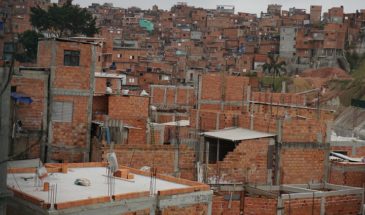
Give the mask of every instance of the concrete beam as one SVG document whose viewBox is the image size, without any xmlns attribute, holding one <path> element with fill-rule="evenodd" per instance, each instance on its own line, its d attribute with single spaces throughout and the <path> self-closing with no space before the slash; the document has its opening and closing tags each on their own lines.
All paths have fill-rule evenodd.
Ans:
<svg viewBox="0 0 365 215">
<path fill-rule="evenodd" d="M 159 197 L 158 204 L 158 208 L 162 209 L 164 208 L 177 206 L 178 207 L 183 207 L 196 204 L 201 204 L 201 203 L 205 204 L 209 204 L 212 200 L 213 196 L 213 191 L 209 190 L 211 191 L 205 191 L 195 192 L 186 194 L 167 196 L 163 196 Z"/>
<path fill-rule="evenodd" d="M 334 191 L 326 191 L 328 192 L 318 191 L 310 193 L 302 193 L 286 194 L 282 194 L 281 197 L 284 200 L 295 199 L 314 198 L 328 197 L 333 196 L 352 195 L 362 195 L 363 189 L 361 188 L 357 189 L 346 190 Z M 290 194 L 290 198 L 289 196 Z"/>
<path fill-rule="evenodd" d="M 303 188 L 297 187 L 286 185 L 282 185 L 281 187 L 280 185 L 280 190 L 287 191 L 295 193 L 305 193 L 309 192 L 310 193 L 317 192 L 314 190 Z"/>
<path fill-rule="evenodd" d="M 142 197 L 144 198 L 132 199 L 124 200 L 93 205 L 72 208 L 61 210 L 55 210 L 49 211 L 48 215 L 59 215 L 63 214 L 72 215 L 101 215 L 99 214 L 108 215 L 118 215 L 131 212 L 152 208 L 156 208 L 154 206 L 156 202 L 156 197 Z"/>
<path fill-rule="evenodd" d="M 52 87 L 52 91 L 53 95 L 57 95 L 72 96 L 88 96 L 92 95 L 93 97 L 93 92 L 90 92 L 93 90 L 83 90 L 69 89 L 53 88 Z"/>
<path fill-rule="evenodd" d="M 241 107 L 242 105 L 242 101 L 229 101 L 213 100 L 200 100 L 199 99 L 198 104 L 214 104 L 226 106 L 225 105 L 233 106 L 237 106 Z"/>
</svg>

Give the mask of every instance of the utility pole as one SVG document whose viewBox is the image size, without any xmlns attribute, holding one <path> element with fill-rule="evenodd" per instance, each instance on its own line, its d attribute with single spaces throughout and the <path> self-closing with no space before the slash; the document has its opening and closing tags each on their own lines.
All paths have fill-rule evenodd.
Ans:
<svg viewBox="0 0 365 215">
<path fill-rule="evenodd" d="M 6 10 L 1 15 L 1 20 L 3 21 L 5 28 L 9 27 L 11 37 L 12 41 L 12 53 L 10 62 L 3 62 L 3 66 L 0 69 L 0 133 L 0 215 L 6 215 L 6 208 L 7 198 L 11 196 L 11 192 L 7 190 L 7 162 L 9 158 L 9 154 L 10 132 L 10 112 L 11 88 L 11 84 L 12 75 L 14 71 L 14 67 L 16 47 L 12 23 L 12 15 L 10 11 Z"/>
<path fill-rule="evenodd" d="M 0 215 L 6 215 L 6 200 L 8 196 L 10 196 L 7 190 L 7 164 L 6 160 L 8 159 L 8 150 L 9 142 L 10 134 L 9 136 L 10 128 L 10 124 L 9 126 L 10 120 L 10 85 L 6 85 L 7 80 L 8 76 L 8 72 L 4 67 L 0 67 L 0 89 L 4 89 L 2 94 L 0 96 L 0 154 Z"/>
</svg>

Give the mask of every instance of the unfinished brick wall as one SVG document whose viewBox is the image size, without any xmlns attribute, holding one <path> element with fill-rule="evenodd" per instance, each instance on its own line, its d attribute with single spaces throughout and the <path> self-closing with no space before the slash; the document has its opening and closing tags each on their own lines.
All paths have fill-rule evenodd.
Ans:
<svg viewBox="0 0 365 215">
<path fill-rule="evenodd" d="M 343 195 L 341 196 L 336 196 L 326 197 L 326 201 L 325 205 L 326 215 L 350 214 L 359 214 L 361 207 L 362 199 L 361 195 Z"/>
<path fill-rule="evenodd" d="M 56 160 L 62 160 L 65 162 L 71 162 L 82 161 L 80 160 L 73 160 L 76 153 L 76 157 L 82 154 L 81 152 L 77 153 L 72 152 L 70 149 L 84 149 L 87 145 L 87 141 L 88 131 L 87 127 L 89 122 L 87 113 L 88 105 L 88 97 L 76 96 L 54 96 L 53 99 L 54 102 L 71 102 L 73 106 L 72 117 L 72 122 L 61 122 L 53 121 L 51 125 L 52 133 L 52 143 L 57 147 L 51 152 L 55 152 L 51 155 L 51 159 Z"/>
<path fill-rule="evenodd" d="M 223 193 L 215 194 L 213 198 L 212 215 L 235 215 L 240 214 L 242 210 L 244 215 L 271 215 L 276 214 L 277 210 L 277 199 L 264 198 L 264 197 L 245 196 L 243 202 L 244 206 L 240 200 L 232 200 L 229 209 L 229 200 L 224 199 L 223 194 L 230 196 L 230 192 L 225 192 Z"/>
<path fill-rule="evenodd" d="M 163 209 L 161 213 L 161 215 L 188 215 L 186 214 L 193 215 L 204 215 L 208 214 L 208 208 L 207 204 L 195 204 L 195 205 L 183 207 L 168 207 Z"/>
<path fill-rule="evenodd" d="M 89 137 L 90 115 L 92 111 L 90 106 L 91 102 L 90 88 L 93 88 L 94 82 L 93 77 L 95 72 L 100 70 L 101 62 L 98 62 L 97 56 L 100 52 L 101 48 L 93 44 L 59 39 L 47 39 L 39 42 L 37 64 L 37 66 L 50 68 L 51 72 L 51 111 L 53 111 L 55 102 L 72 102 L 72 118 L 71 122 L 66 122 L 56 121 L 52 118 L 50 126 L 52 136 L 49 137 L 51 144 L 48 148 L 48 159 L 60 161 L 74 162 L 87 160 L 88 146 Z M 79 61 L 78 65 L 71 66 L 65 65 L 64 58 L 65 51 L 71 51 L 79 51 Z M 65 113 L 60 114 L 65 116 Z"/>
<path fill-rule="evenodd" d="M 347 155 L 351 157 L 364 157 L 365 155 L 365 146 L 361 144 L 359 144 L 355 142 L 332 142 L 331 145 L 331 149 L 332 151 L 345 152 L 346 154 Z"/>
<path fill-rule="evenodd" d="M 126 124 L 137 128 L 139 129 L 130 129 L 128 137 L 128 144 L 146 144 L 147 119 L 148 117 L 149 99 L 148 97 L 134 96 L 120 96 L 115 95 L 109 96 L 108 107 L 108 113 L 109 117 L 113 119 L 122 120 L 124 124 Z"/>
<path fill-rule="evenodd" d="M 315 143 L 319 140 L 325 143 L 326 137 L 326 132 L 327 126 L 324 121 L 319 121 L 316 119 L 307 119 L 295 118 L 285 119 L 279 118 L 279 119 L 275 116 L 271 116 L 259 114 L 255 114 L 252 119 L 249 114 L 245 113 L 239 120 L 240 126 L 246 128 L 250 128 L 251 120 L 253 120 L 253 129 L 259 131 L 273 133 L 277 133 L 279 120 L 282 121 L 282 142 L 290 142 L 292 143 L 297 142 L 301 143 L 306 142 Z"/>
<path fill-rule="evenodd" d="M 299 215 L 318 215 L 320 214 L 321 206 L 321 198 L 309 198 L 305 199 L 295 199 L 285 200 L 284 203 L 284 214 Z"/>
<path fill-rule="evenodd" d="M 42 121 L 43 117 L 47 114 L 45 106 L 46 102 L 46 90 L 45 92 L 46 85 L 45 80 L 40 79 L 36 78 L 28 78 L 21 76 L 14 76 L 11 83 L 11 86 L 16 87 L 16 92 L 29 97 L 33 100 L 31 104 L 21 104 L 23 103 L 16 104 L 16 108 L 15 115 L 16 119 L 22 121 L 22 128 L 29 130 L 42 130 Z"/>
<path fill-rule="evenodd" d="M 336 184 L 343 185 L 358 187 L 363 187 L 365 183 L 365 164 L 363 163 L 357 163 L 337 162 L 331 162 L 330 169 L 329 177 L 330 183 Z"/>
<path fill-rule="evenodd" d="M 246 96 L 245 94 L 246 88 L 249 84 L 249 77 L 245 77 L 229 76 L 218 73 L 216 74 L 203 75 L 201 78 L 201 100 L 213 100 L 218 101 L 222 100 L 229 101 L 242 101 Z"/>
<path fill-rule="evenodd" d="M 279 104 L 294 105 L 305 105 L 306 100 L 305 95 L 299 95 L 292 93 L 281 93 L 261 92 L 252 92 L 251 96 L 251 100 L 256 102 L 269 103 Z"/>
<path fill-rule="evenodd" d="M 206 131 L 210 130 L 214 130 L 221 129 L 229 127 L 239 126 L 239 119 L 240 113 L 235 111 L 227 111 L 223 112 L 221 111 L 205 110 L 201 110 L 197 111 L 196 109 L 191 110 L 190 124 L 192 128 L 198 128 Z M 198 121 L 197 119 L 198 116 Z"/>
<path fill-rule="evenodd" d="M 289 117 L 305 119 L 318 119 L 324 121 L 333 121 L 335 117 L 335 113 L 331 111 L 323 110 L 318 111 L 317 109 L 312 109 L 304 107 L 294 107 L 282 106 L 266 104 L 255 104 L 250 106 L 250 112 L 252 112 L 256 114 L 260 114 L 264 115 L 267 114 L 279 117 Z M 244 107 L 243 112 L 248 111 Z"/>
<path fill-rule="evenodd" d="M 135 168 L 140 168 L 144 166 L 152 167 L 154 165 L 157 169 L 158 173 L 169 174 L 174 174 L 174 164 L 175 154 L 175 150 L 174 146 L 170 145 L 136 145 L 132 146 L 128 145 L 115 145 L 115 153 L 117 154 L 118 162 L 121 165 L 129 166 Z M 179 154 L 179 163 L 181 178 L 192 180 L 195 180 L 195 153 L 193 149 L 185 145 L 180 145 Z M 102 154 L 104 160 L 107 152 L 109 152 L 109 147 L 104 147 L 106 148 L 101 148 Z"/>
<path fill-rule="evenodd" d="M 194 89 L 193 87 L 179 86 L 172 86 L 168 85 L 164 86 L 160 85 L 152 85 L 150 86 L 151 98 L 151 105 L 154 105 L 158 107 L 169 107 L 184 106 L 189 107 L 191 108 L 195 103 L 195 94 Z"/>
<path fill-rule="evenodd" d="M 223 161 L 218 161 L 217 164 L 209 164 L 208 171 L 208 177 L 218 177 L 221 181 L 235 182 L 244 183 L 242 182 L 257 184 L 267 184 L 267 167 L 268 147 L 270 138 L 262 138 L 258 139 L 241 141 L 232 152 L 229 152 L 226 156 Z"/>
<path fill-rule="evenodd" d="M 283 143 L 280 153 L 280 175 L 282 184 L 296 184 L 314 182 L 321 182 L 324 178 L 324 162 L 326 154 L 325 152 L 325 148 L 319 144 L 300 143 L 294 144 L 290 144 Z"/>
<path fill-rule="evenodd" d="M 111 88 L 113 91 L 113 93 L 116 93 L 118 89 L 118 85 L 121 85 L 120 80 L 121 79 L 113 78 L 99 77 L 95 77 L 95 83 L 94 94 L 105 94 L 107 85 L 107 81 L 109 80 L 111 84 Z M 120 88 L 122 86 L 119 86 L 119 90 Z"/>
<path fill-rule="evenodd" d="M 224 214 L 227 215 L 231 215 L 240 214 L 240 208 L 241 202 L 238 200 L 232 200 L 230 207 L 231 206 L 229 209 L 229 201 L 225 200 L 223 195 L 215 194 L 213 197 L 212 211 L 212 215 L 220 215 Z"/>
<path fill-rule="evenodd" d="M 95 117 L 95 115 L 100 114 L 107 114 L 108 112 L 108 97 L 106 96 L 94 96 L 93 99 L 93 105 L 92 109 L 93 115 L 93 120 Z"/>
<path fill-rule="evenodd" d="M 249 113 L 242 113 L 238 111 L 229 111 L 199 110 L 192 109 L 191 112 L 190 122 L 192 128 L 197 128 L 206 131 L 238 126 L 244 128 L 251 129 L 251 124 L 253 125 L 253 130 L 277 134 L 278 129 L 278 125 L 277 127 L 278 120 L 276 116 L 271 116 L 260 114 L 256 114 L 251 117 Z M 282 120 L 282 142 L 318 142 L 318 140 L 324 142 L 326 139 L 326 132 L 327 126 L 323 121 L 319 121 L 315 119 L 302 119 L 292 118 L 290 119 Z M 253 123 L 250 123 L 252 119 Z"/>
</svg>

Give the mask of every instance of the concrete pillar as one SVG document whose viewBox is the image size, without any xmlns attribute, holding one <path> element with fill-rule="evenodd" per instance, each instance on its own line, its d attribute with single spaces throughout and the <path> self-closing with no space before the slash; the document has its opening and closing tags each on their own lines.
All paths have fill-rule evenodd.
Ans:
<svg viewBox="0 0 365 215">
<path fill-rule="evenodd" d="M 208 204 L 208 208 L 207 215 L 212 215 L 212 202 L 211 200 Z"/>
<path fill-rule="evenodd" d="M 320 215 L 325 215 L 326 213 L 325 212 L 325 208 L 326 200 L 324 196 L 321 197 L 320 208 Z"/>
<path fill-rule="evenodd" d="M 175 177 L 179 177 L 180 176 L 179 161 L 180 157 L 179 156 L 179 146 L 180 148 L 179 144 L 175 143 L 177 142 L 175 139 L 174 154 L 174 173 Z"/>
<path fill-rule="evenodd" d="M 247 89 L 246 94 L 247 92 L 246 96 L 246 100 L 247 112 L 249 112 L 250 105 L 251 95 L 251 86 L 247 86 L 246 91 Z"/>
<path fill-rule="evenodd" d="M 285 93 L 286 93 L 286 81 L 282 81 L 282 91 L 280 92 Z"/>
<path fill-rule="evenodd" d="M 277 215 L 284 215 L 284 205 L 283 200 L 279 197 L 278 196 L 277 203 Z"/>
<path fill-rule="evenodd" d="M 205 157 L 206 155 L 205 162 L 205 181 L 207 184 L 208 180 L 208 173 L 209 157 L 209 143 L 208 140 L 205 144 L 205 154 L 206 152 Z"/>
<path fill-rule="evenodd" d="M 92 46 L 90 47 L 91 51 L 91 55 L 90 76 L 89 96 L 88 97 L 87 117 L 88 119 L 86 143 L 86 152 L 84 156 L 84 162 L 89 162 L 91 156 L 90 151 L 91 153 L 91 135 L 90 137 L 91 129 L 92 113 L 93 99 L 95 86 L 95 82 L 96 62 L 97 55 L 96 50 L 96 46 Z M 120 85 L 119 83 L 119 87 L 120 89 Z"/>
<path fill-rule="evenodd" d="M 164 91 L 163 104 L 166 105 L 167 103 L 167 88 L 165 88 Z"/>
</svg>

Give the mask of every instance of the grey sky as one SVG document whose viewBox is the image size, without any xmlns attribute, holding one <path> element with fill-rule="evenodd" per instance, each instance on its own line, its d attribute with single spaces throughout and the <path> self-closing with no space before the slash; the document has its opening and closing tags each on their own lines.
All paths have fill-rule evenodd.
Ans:
<svg viewBox="0 0 365 215">
<path fill-rule="evenodd" d="M 126 8 L 131 6 L 135 6 L 139 7 L 143 9 L 147 9 L 152 7 L 152 5 L 156 4 L 162 9 L 170 9 L 172 5 L 176 4 L 178 2 L 186 2 L 190 5 L 211 9 L 216 7 L 216 5 L 222 4 L 229 5 L 233 5 L 236 7 L 236 11 L 245 12 L 256 13 L 260 13 L 260 11 L 266 11 L 267 5 L 271 3 L 275 3 L 283 5 L 283 9 L 288 9 L 289 7 L 293 7 L 306 9 L 309 13 L 309 5 L 323 5 L 323 11 L 327 11 L 330 7 L 343 5 L 345 9 L 345 12 L 354 12 L 358 9 L 365 9 L 365 0 L 223 0 L 157 0 L 74 0 L 74 3 L 79 4 L 84 7 L 89 5 L 94 2 L 97 3 L 111 2 L 116 6 Z M 52 0 L 54 2 L 58 0 Z"/>
</svg>

